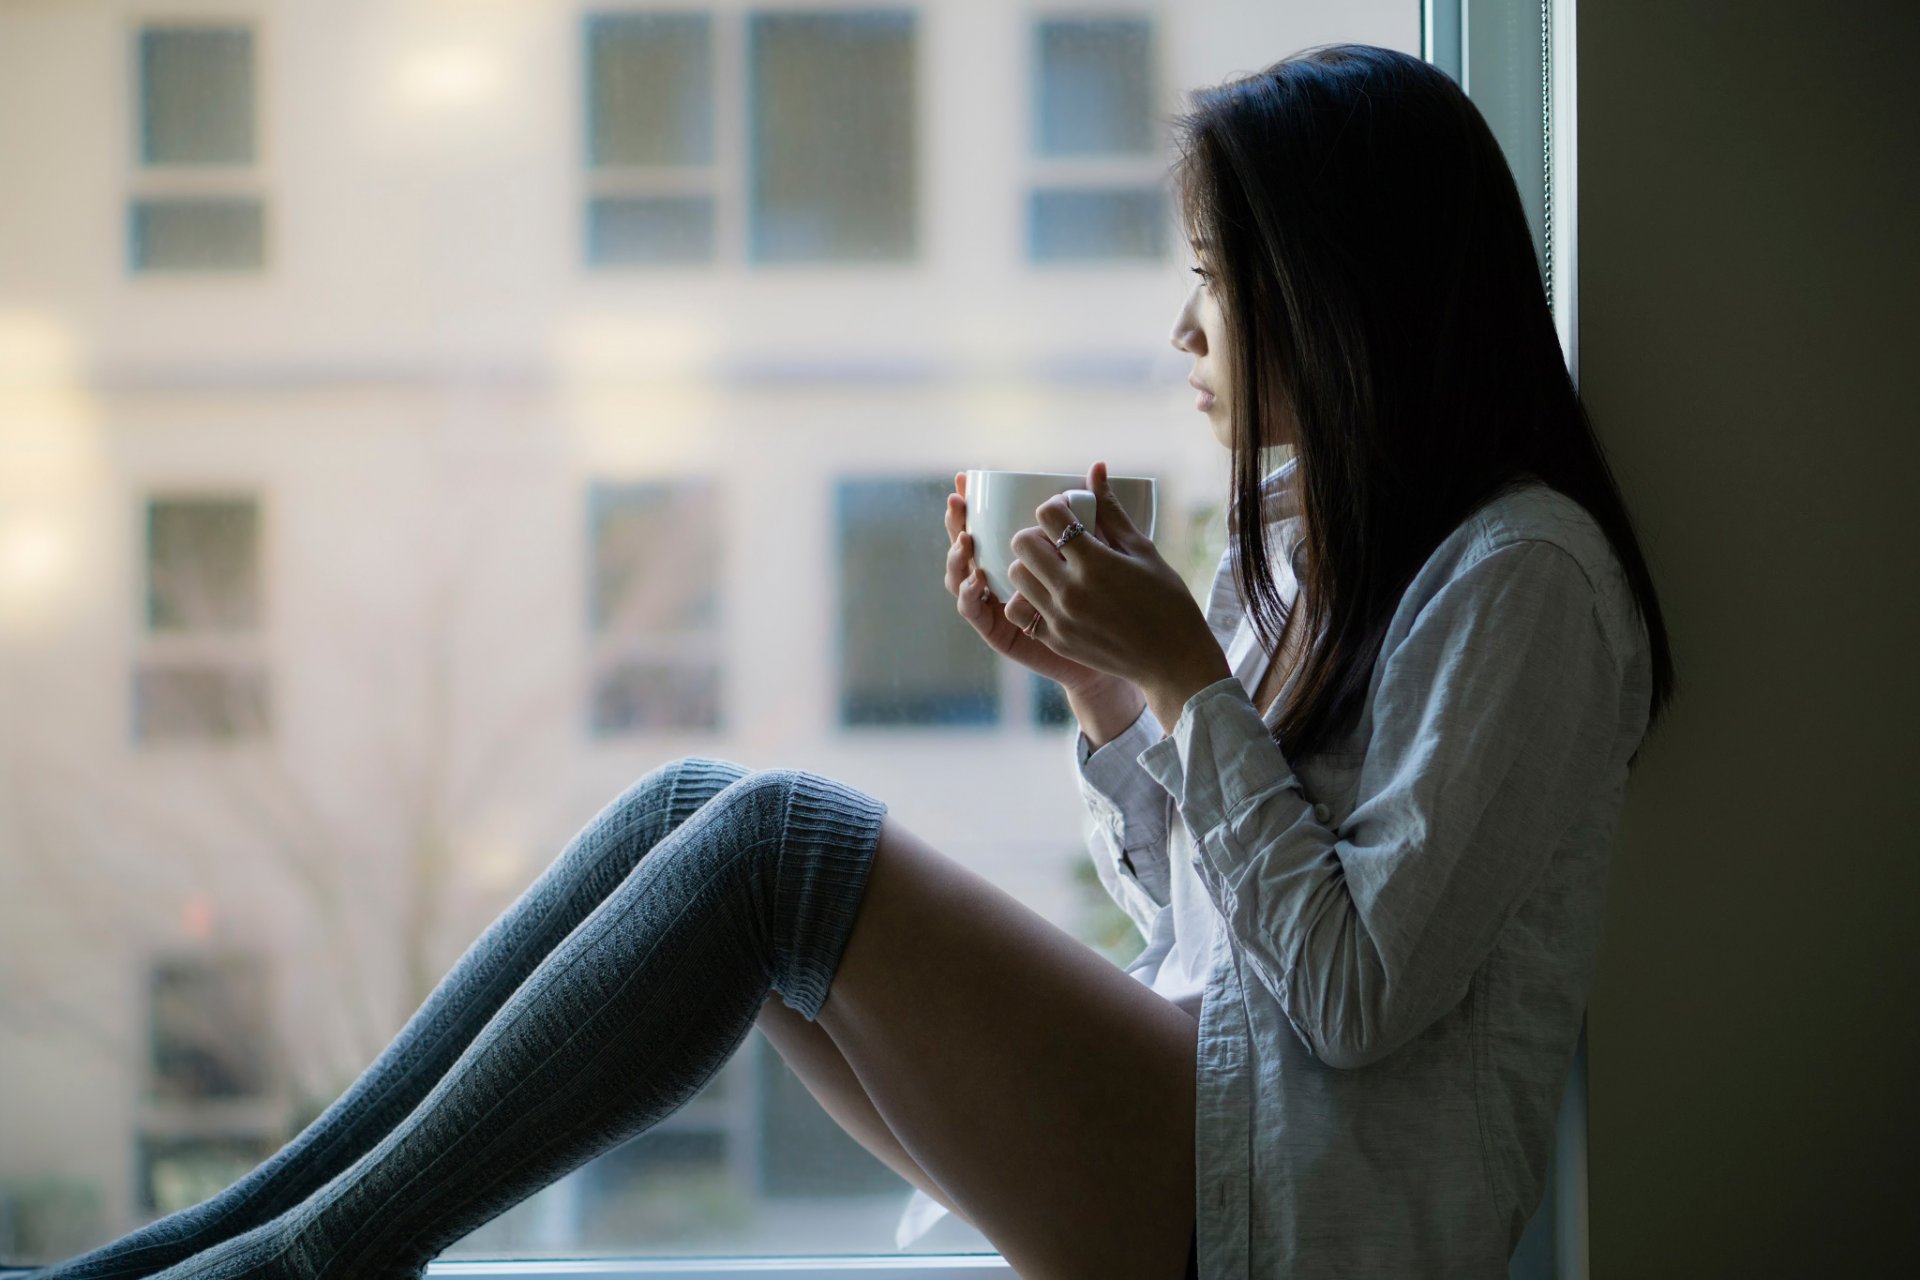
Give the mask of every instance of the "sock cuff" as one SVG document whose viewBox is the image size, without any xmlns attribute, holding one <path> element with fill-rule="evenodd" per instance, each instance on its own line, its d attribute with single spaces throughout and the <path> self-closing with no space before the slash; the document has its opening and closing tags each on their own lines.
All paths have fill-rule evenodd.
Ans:
<svg viewBox="0 0 1920 1280">
<path fill-rule="evenodd" d="M 858 789 L 822 776 L 795 770 L 782 770 L 789 782 L 777 907 L 786 917 L 781 931 L 791 940 L 780 993 L 785 1003 L 812 1022 L 827 997 L 860 905 L 887 805 Z"/>
</svg>

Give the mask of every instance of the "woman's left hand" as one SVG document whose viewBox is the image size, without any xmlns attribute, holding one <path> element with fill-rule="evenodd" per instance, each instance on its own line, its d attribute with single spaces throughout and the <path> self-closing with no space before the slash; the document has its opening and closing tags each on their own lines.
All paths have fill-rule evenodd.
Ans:
<svg viewBox="0 0 1920 1280">
<path fill-rule="evenodd" d="M 1005 605 L 1007 617 L 1025 631 L 1038 614 L 1034 637 L 1062 656 L 1133 682 L 1160 711 L 1169 706 L 1177 711 L 1192 694 L 1233 672 L 1184 580 L 1126 514 L 1110 486 L 1105 462 L 1094 462 L 1085 485 L 1098 499 L 1096 525 L 1059 547 L 1055 545 L 1075 517 L 1064 495 L 1054 495 L 1036 509 L 1037 525 L 1020 530 L 1010 541 L 1014 558 L 1007 576 L 1017 592 Z M 1173 721 L 1156 715 L 1170 731 Z"/>
</svg>

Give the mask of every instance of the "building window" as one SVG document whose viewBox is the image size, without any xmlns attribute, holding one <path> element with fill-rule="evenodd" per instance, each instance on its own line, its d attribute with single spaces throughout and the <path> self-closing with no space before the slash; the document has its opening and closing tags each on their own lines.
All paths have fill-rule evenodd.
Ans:
<svg viewBox="0 0 1920 1280">
<path fill-rule="evenodd" d="M 612 11 L 588 15 L 584 24 L 585 261 L 595 269 L 696 266 L 718 262 L 813 263 L 909 260 L 917 249 L 916 18 L 908 9 L 717 14 Z"/>
<path fill-rule="evenodd" d="M 711 17 L 705 14 L 624 12 L 589 15 L 585 20 L 587 206 L 587 261 L 597 267 L 710 263 L 715 253 L 714 47 Z"/>
<path fill-rule="evenodd" d="M 265 968 L 259 956 L 234 953 L 164 959 L 154 964 L 149 981 L 150 1036 L 149 1093 L 156 1099 L 196 1103 L 261 1096 L 269 1090 L 268 1049 L 271 1031 Z"/>
<path fill-rule="evenodd" d="M 600 735 L 667 729 L 720 730 L 719 597 L 720 551 L 714 485 L 704 479 L 595 484 L 588 497 L 590 561 L 589 608 L 592 643 L 590 711 L 593 731 Z"/>
<path fill-rule="evenodd" d="M 160 1215 L 199 1203 L 244 1175 L 274 1151 L 285 1135 L 279 1131 L 280 1109 L 272 1067 L 273 1032 L 267 962 L 261 955 L 241 951 L 162 958 L 151 965 L 148 984 L 149 1046 L 147 1084 L 137 1139 L 138 1199 L 143 1210 Z"/>
<path fill-rule="evenodd" d="M 265 212 L 258 171 L 255 32 L 244 24 L 143 26 L 136 41 L 137 164 L 128 211 L 128 260 L 134 272 L 210 272 L 259 270 L 265 262 Z"/>
<path fill-rule="evenodd" d="M 915 254 L 916 156 L 914 14 L 889 10 L 845 13 L 796 12 L 753 15 L 750 21 L 751 132 L 750 237 L 752 259 L 765 262 L 901 261 Z"/>
<path fill-rule="evenodd" d="M 1038 262 L 1157 260 L 1166 254 L 1168 210 L 1160 181 L 1158 135 L 1155 119 L 1158 98 L 1153 27 L 1146 17 L 1073 17 L 1046 18 L 1036 23 L 1034 48 L 1033 179 L 1028 196 L 1029 259 Z"/>
<path fill-rule="evenodd" d="M 951 476 L 920 479 L 842 479 L 838 486 L 838 562 L 843 574 L 841 593 L 840 698 L 842 723 L 849 726 L 924 725 L 992 725 L 1000 721 L 997 657 L 958 613 L 940 581 L 939 569 L 948 543 L 940 520 L 945 497 L 952 487 Z"/>
<path fill-rule="evenodd" d="M 264 734 L 269 720 L 267 671 L 261 654 L 262 608 L 259 507 L 251 497 L 157 497 L 144 504 L 145 584 L 143 637 L 133 676 L 133 729 L 137 742 L 229 740 Z"/>
</svg>

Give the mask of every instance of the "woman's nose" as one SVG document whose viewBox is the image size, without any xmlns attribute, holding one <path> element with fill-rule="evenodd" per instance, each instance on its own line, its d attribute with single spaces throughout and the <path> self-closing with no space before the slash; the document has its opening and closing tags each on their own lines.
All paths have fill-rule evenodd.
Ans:
<svg viewBox="0 0 1920 1280">
<path fill-rule="evenodd" d="M 1190 298 L 1177 317 L 1170 336 L 1171 343 L 1177 350 L 1197 356 L 1206 354 L 1206 342 L 1204 332 L 1195 319 L 1194 297 Z"/>
</svg>

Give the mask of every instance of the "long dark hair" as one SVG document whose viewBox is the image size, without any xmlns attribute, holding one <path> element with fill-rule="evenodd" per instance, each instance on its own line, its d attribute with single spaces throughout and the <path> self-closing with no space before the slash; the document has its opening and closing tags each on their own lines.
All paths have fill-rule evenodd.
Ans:
<svg viewBox="0 0 1920 1280">
<path fill-rule="evenodd" d="M 1651 643 L 1649 730 L 1673 696 L 1674 669 L 1656 592 L 1619 489 L 1574 387 L 1555 330 L 1521 200 L 1501 150 L 1480 113 L 1450 77 L 1415 57 L 1379 47 L 1341 44 L 1307 49 L 1260 72 L 1191 94 L 1191 111 L 1174 122 L 1180 153 L 1173 172 L 1186 228 L 1211 258 L 1212 287 L 1232 339 L 1233 492 L 1229 518 L 1236 578 L 1265 651 L 1278 653 L 1291 619 L 1269 568 L 1268 531 L 1259 517 L 1263 454 L 1289 417 L 1296 433 L 1303 537 L 1296 560 L 1306 605 L 1301 666 L 1273 736 L 1293 759 L 1311 755 L 1353 724 L 1397 603 L 1421 566 L 1450 531 L 1507 486 L 1533 476 L 1581 504 L 1604 531 L 1625 572 Z"/>
</svg>

